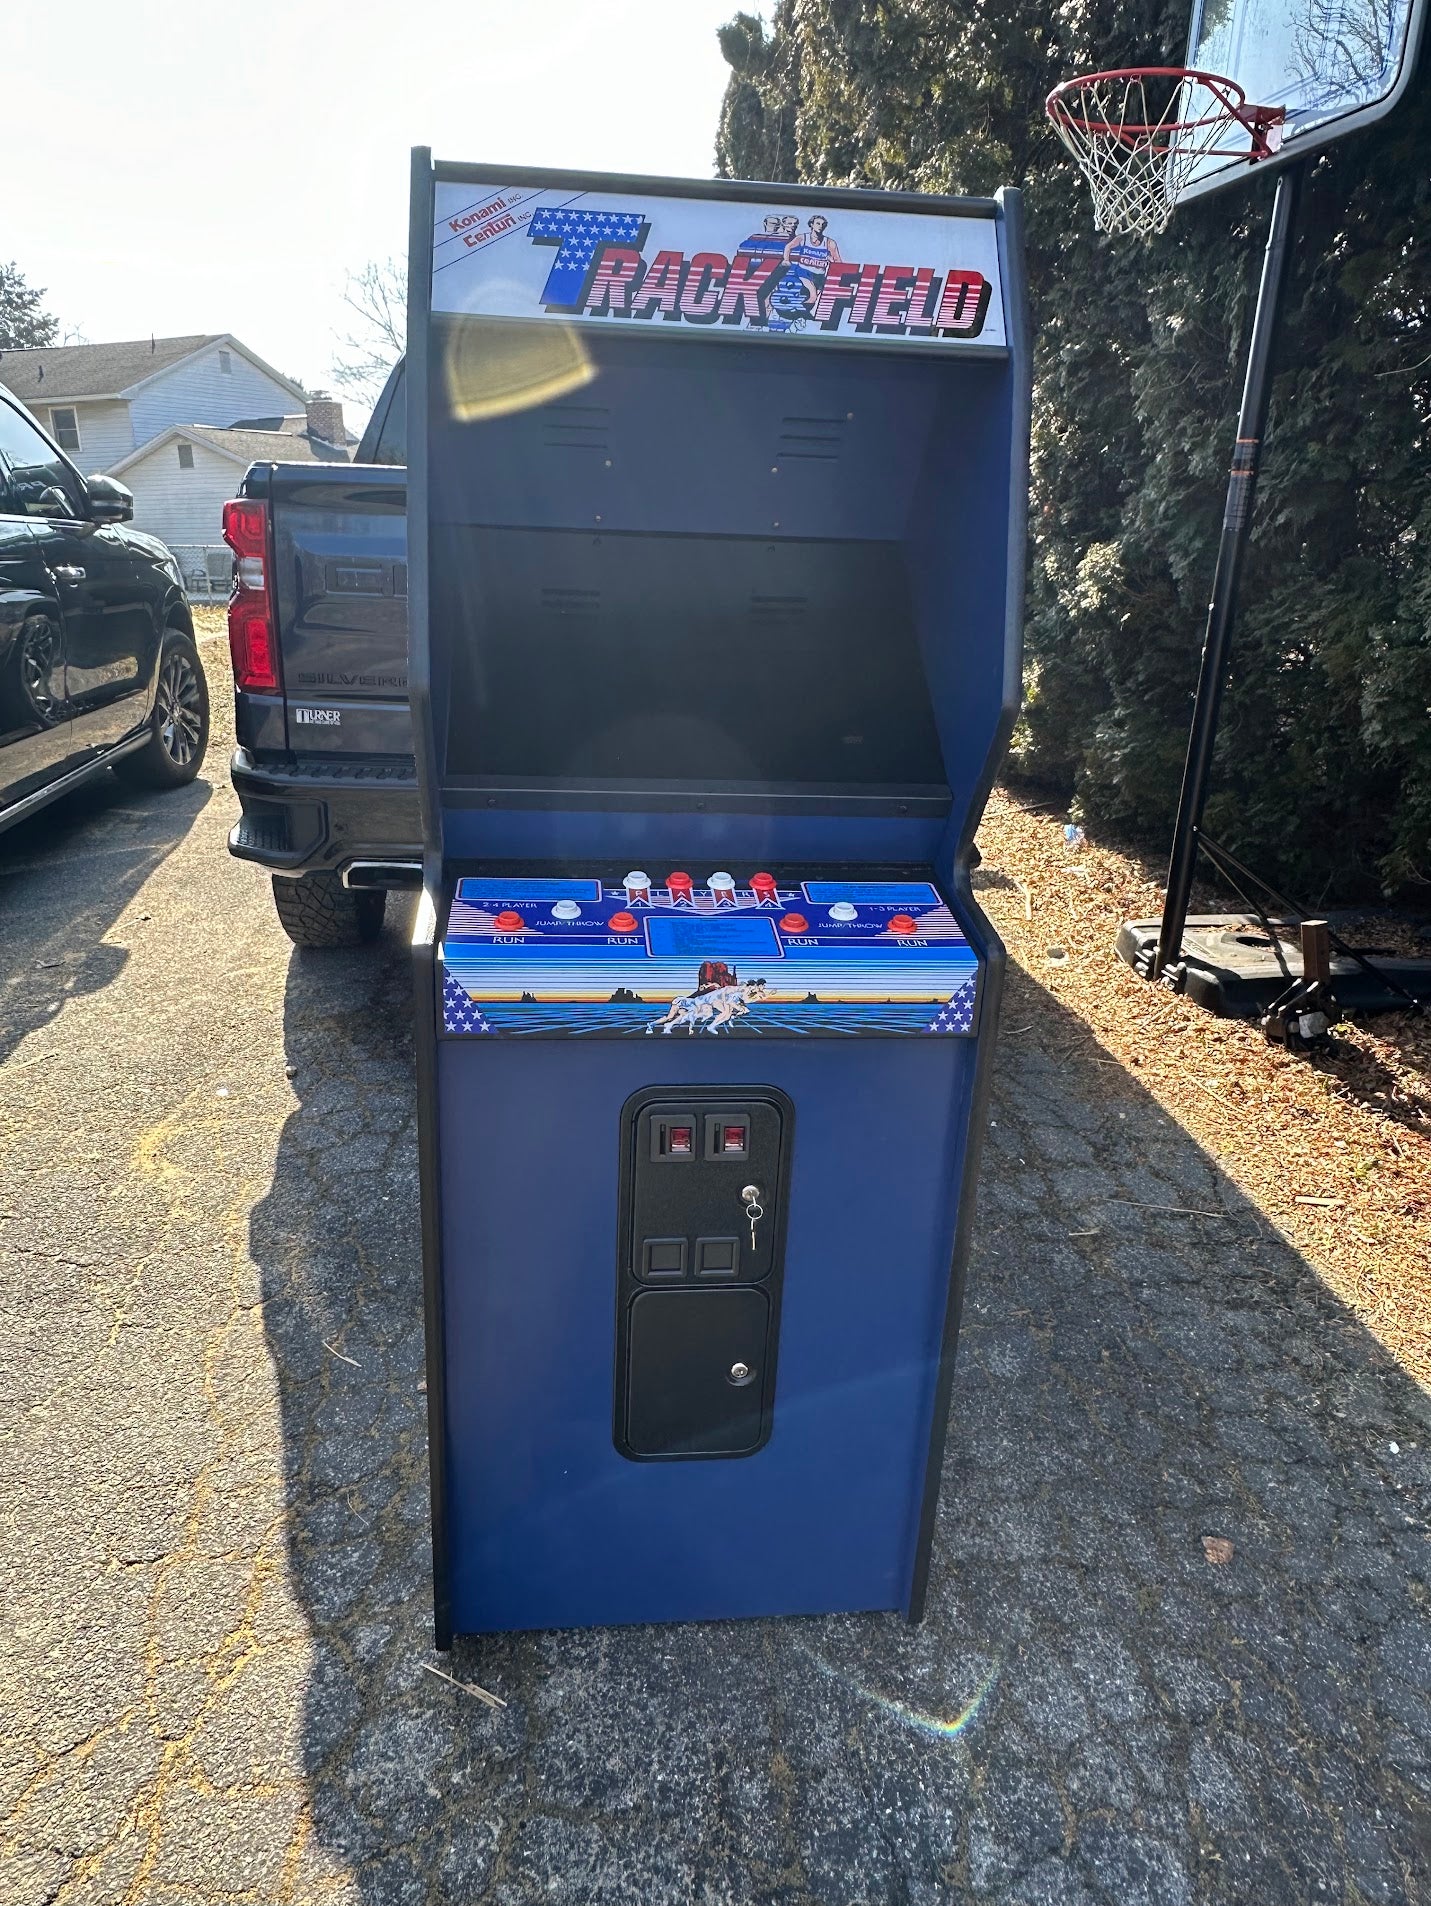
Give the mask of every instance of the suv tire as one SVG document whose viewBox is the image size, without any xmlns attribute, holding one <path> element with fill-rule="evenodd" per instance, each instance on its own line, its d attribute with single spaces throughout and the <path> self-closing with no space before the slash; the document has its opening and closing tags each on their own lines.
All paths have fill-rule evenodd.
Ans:
<svg viewBox="0 0 1431 1906">
<path fill-rule="evenodd" d="M 338 872 L 321 871 L 295 878 L 272 876 L 274 902 L 279 921 L 290 940 L 299 948 L 326 949 L 356 946 L 373 940 L 382 928 L 387 896 L 383 890 L 350 890 L 343 885 Z"/>
<path fill-rule="evenodd" d="M 171 789 L 194 781 L 202 765 L 209 740 L 209 700 L 205 675 L 196 646 L 186 630 L 172 626 L 166 631 L 160 656 L 154 706 L 149 723 L 149 736 L 144 746 L 113 764 L 116 776 L 128 786 L 146 789 Z"/>
</svg>

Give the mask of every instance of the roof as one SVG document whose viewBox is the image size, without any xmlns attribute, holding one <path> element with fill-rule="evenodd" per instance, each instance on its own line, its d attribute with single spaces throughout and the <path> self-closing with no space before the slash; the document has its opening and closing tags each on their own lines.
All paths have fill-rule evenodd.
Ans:
<svg viewBox="0 0 1431 1906">
<path fill-rule="evenodd" d="M 346 451 L 306 434 L 190 424 L 170 427 L 113 466 L 110 473 L 120 475 L 172 441 L 184 439 L 213 449 L 245 467 L 256 461 L 292 462 L 315 461 L 347 463 L 350 459 Z"/>
<path fill-rule="evenodd" d="M 237 419 L 229 428 L 236 430 L 251 430 L 279 432 L 291 435 L 305 435 L 308 429 L 306 412 L 276 416 Z M 361 441 L 360 437 L 345 427 L 345 441 L 350 446 L 355 446 Z"/>
<path fill-rule="evenodd" d="M 0 352 L 0 380 L 26 404 L 93 398 L 116 397 L 205 348 L 220 344 L 230 345 L 298 396 L 303 396 L 299 387 L 264 363 L 229 334 L 194 334 L 180 337 L 145 339 L 110 343 L 36 347 Z"/>
<path fill-rule="evenodd" d="M 24 401 L 35 399 L 47 402 L 70 397 L 118 395 L 123 389 L 191 355 L 215 339 L 204 334 L 174 338 L 6 350 L 0 356 L 5 383 Z"/>
<path fill-rule="evenodd" d="M 182 427 L 217 448 L 227 450 L 249 462 L 257 460 L 346 462 L 350 460 L 343 449 L 314 436 L 306 431 L 272 431 L 199 425 Z"/>
</svg>

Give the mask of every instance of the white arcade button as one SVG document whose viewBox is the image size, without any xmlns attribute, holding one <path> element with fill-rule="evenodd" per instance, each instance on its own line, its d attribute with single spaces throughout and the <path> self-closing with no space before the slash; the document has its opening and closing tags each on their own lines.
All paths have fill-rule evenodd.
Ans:
<svg viewBox="0 0 1431 1906">
<path fill-rule="evenodd" d="M 711 874 L 708 879 L 708 886 L 715 905 L 733 905 L 735 900 L 735 884 L 733 876 L 729 872 L 718 871 Z"/>
<path fill-rule="evenodd" d="M 560 900 L 553 905 L 551 910 L 552 916 L 557 919 L 568 920 L 580 918 L 580 905 L 573 900 Z"/>
<path fill-rule="evenodd" d="M 623 884 L 626 894 L 628 905 L 639 903 L 649 904 L 650 896 L 650 877 L 645 871 L 633 870 L 626 875 Z"/>
<path fill-rule="evenodd" d="M 830 905 L 829 912 L 831 919 L 842 921 L 850 921 L 857 918 L 857 909 L 854 904 L 847 901 L 840 901 Z"/>
</svg>

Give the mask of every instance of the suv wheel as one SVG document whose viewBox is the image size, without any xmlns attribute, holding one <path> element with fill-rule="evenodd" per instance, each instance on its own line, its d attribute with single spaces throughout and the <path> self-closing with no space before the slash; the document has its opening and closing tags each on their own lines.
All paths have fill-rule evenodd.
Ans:
<svg viewBox="0 0 1431 1906">
<path fill-rule="evenodd" d="M 57 625 L 46 615 L 34 615 L 23 623 L 14 651 L 21 695 L 30 712 L 46 727 L 53 726 L 63 715 L 63 704 L 55 695 L 54 684 L 61 667 L 61 647 Z"/>
<path fill-rule="evenodd" d="M 324 949 L 356 946 L 374 939 L 382 927 L 387 895 L 381 890 L 350 890 L 343 885 L 338 872 L 322 871 L 295 878 L 272 876 L 274 902 L 280 923 L 292 942 L 302 948 Z"/>
<path fill-rule="evenodd" d="M 174 788 L 194 780 L 203 762 L 209 738 L 209 704 L 206 680 L 199 655 L 191 637 L 181 629 L 171 627 L 166 633 L 160 659 L 154 707 L 150 719 L 148 739 L 143 747 L 115 763 L 115 774 L 128 785 L 150 789 Z"/>
</svg>

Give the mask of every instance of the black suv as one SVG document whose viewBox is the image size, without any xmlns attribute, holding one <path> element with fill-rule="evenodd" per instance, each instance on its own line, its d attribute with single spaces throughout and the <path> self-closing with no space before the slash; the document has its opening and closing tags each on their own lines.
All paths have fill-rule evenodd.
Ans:
<svg viewBox="0 0 1431 1906">
<path fill-rule="evenodd" d="M 208 694 L 178 567 L 162 542 L 127 527 L 134 501 L 125 486 L 103 475 L 85 479 L 12 397 L 0 387 L 0 831 L 110 766 L 132 785 L 168 788 L 193 780 L 205 755 L 209 726 Z"/>
</svg>

